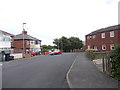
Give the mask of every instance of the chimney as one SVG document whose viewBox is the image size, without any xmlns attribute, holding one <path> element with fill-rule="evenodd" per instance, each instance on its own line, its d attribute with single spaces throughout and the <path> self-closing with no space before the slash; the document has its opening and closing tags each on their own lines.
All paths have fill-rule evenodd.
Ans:
<svg viewBox="0 0 120 90">
<path fill-rule="evenodd" d="M 25 31 L 22 31 L 22 34 L 27 34 L 27 31 L 23 30 Z"/>
</svg>

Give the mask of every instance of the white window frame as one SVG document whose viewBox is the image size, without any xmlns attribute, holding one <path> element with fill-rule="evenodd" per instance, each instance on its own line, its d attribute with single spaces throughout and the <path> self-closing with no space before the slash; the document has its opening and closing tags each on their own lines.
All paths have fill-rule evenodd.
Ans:
<svg viewBox="0 0 120 90">
<path fill-rule="evenodd" d="M 32 45 L 36 44 L 35 43 L 35 42 L 31 40 L 30 43 Z"/>
<path fill-rule="evenodd" d="M 27 45 L 30 45 L 30 41 L 27 41 Z"/>
<path fill-rule="evenodd" d="M 98 46 L 94 46 L 94 49 L 97 50 L 98 50 Z"/>
<path fill-rule="evenodd" d="M 90 36 L 87 36 L 87 39 L 90 39 Z"/>
<path fill-rule="evenodd" d="M 101 33 L 101 38 L 105 38 L 105 33 Z"/>
<path fill-rule="evenodd" d="M 106 44 L 102 45 L 102 50 L 106 50 L 106 45 L 104 45 Z M 105 47 L 105 48 L 104 49 L 104 47 Z"/>
<path fill-rule="evenodd" d="M 93 35 L 92 38 L 95 39 L 96 37 L 96 35 Z"/>
<path fill-rule="evenodd" d="M 114 50 L 115 48 L 115 45 L 113 44 L 110 45 L 110 50 Z M 113 48 L 114 46 L 114 49 Z"/>
<path fill-rule="evenodd" d="M 90 49 L 90 45 L 88 45 L 87 48 Z"/>
<path fill-rule="evenodd" d="M 111 31 L 110 33 L 110 37 L 114 37 L 115 35 L 114 36 L 114 31 Z"/>
</svg>

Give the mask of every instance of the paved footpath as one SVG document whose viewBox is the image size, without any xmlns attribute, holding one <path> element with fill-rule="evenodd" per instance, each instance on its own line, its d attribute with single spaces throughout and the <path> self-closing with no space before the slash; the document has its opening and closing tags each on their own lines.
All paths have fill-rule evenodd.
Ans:
<svg viewBox="0 0 120 90">
<path fill-rule="evenodd" d="M 94 65 L 92 61 L 91 61 L 87 58 L 85 57 L 85 53 L 79 53 L 81 54 L 77 54 L 79 55 L 77 56 L 75 61 L 71 67 L 70 72 L 68 72 L 68 81 L 70 88 L 118 88 L 118 82 L 115 80 L 114 80 L 108 76 L 98 70 L 98 68 Z"/>
</svg>

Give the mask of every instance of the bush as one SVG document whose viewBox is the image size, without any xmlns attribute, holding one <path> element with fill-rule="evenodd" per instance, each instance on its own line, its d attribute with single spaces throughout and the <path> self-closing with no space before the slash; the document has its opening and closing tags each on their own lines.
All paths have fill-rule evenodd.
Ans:
<svg viewBox="0 0 120 90">
<path fill-rule="evenodd" d="M 110 56 L 112 60 L 112 76 L 117 79 L 120 80 L 120 45 L 116 45 L 114 51 L 113 49 L 110 53 Z"/>
<path fill-rule="evenodd" d="M 91 60 L 93 60 L 95 58 L 95 54 L 93 52 L 97 51 L 94 49 L 86 49 L 86 56 Z"/>
<path fill-rule="evenodd" d="M 86 49 L 86 51 L 95 52 L 97 50 L 93 49 Z"/>
</svg>

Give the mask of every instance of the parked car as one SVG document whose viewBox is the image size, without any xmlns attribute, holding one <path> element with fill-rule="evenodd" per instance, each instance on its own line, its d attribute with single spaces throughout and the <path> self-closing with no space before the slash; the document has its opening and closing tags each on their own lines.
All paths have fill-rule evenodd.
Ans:
<svg viewBox="0 0 120 90">
<path fill-rule="evenodd" d="M 31 55 L 34 56 L 37 54 L 33 51 L 31 51 Z"/>
<path fill-rule="evenodd" d="M 53 49 L 49 51 L 49 54 L 52 55 L 62 54 L 62 51 L 58 49 Z"/>
</svg>

